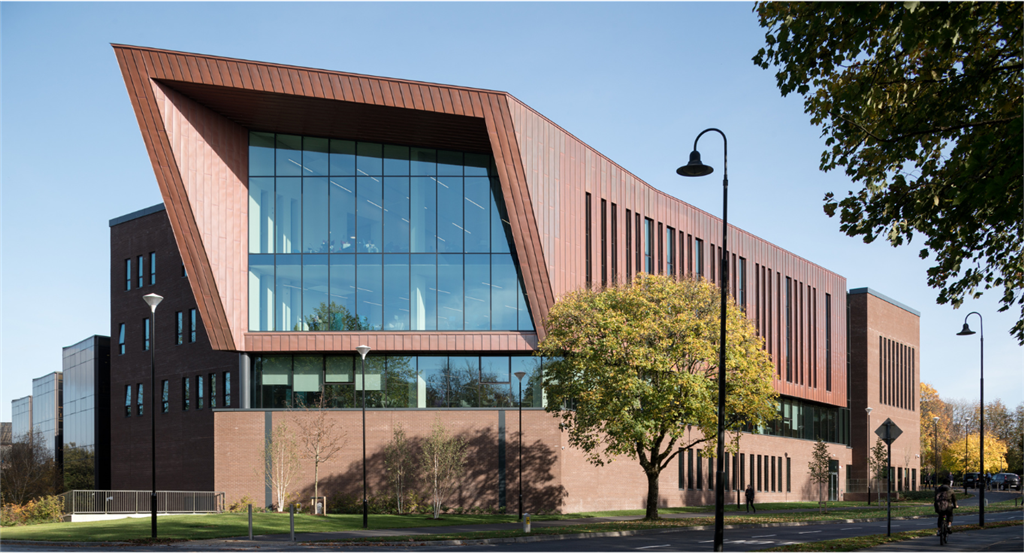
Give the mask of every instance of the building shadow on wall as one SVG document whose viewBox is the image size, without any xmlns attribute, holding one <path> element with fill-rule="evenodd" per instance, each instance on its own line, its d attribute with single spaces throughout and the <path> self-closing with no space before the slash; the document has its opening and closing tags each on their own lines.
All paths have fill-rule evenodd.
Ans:
<svg viewBox="0 0 1024 553">
<path fill-rule="evenodd" d="M 456 434 L 467 443 L 465 470 L 453 492 L 444 502 L 448 507 L 475 508 L 499 508 L 499 462 L 497 433 L 492 429 L 479 429 Z M 522 455 L 524 508 L 531 513 L 559 511 L 567 494 L 563 487 L 555 482 L 551 469 L 557 461 L 554 449 L 539 441 L 524 445 Z M 348 464 L 342 472 L 327 473 L 321 466 L 320 493 L 328 497 L 328 504 L 335 495 L 354 497 L 361 506 L 362 499 L 362 468 L 360 460 Z M 388 481 L 383 450 L 367 455 L 367 498 L 371 498 L 395 494 Z M 416 492 L 424 504 L 429 502 L 429 489 L 424 481 L 421 459 L 424 437 L 408 437 L 407 441 L 413 457 L 413 473 L 404 486 L 407 498 L 410 492 Z M 512 438 L 506 441 L 506 511 L 512 513 L 518 508 L 518 445 Z M 301 498 L 313 497 L 313 483 L 309 482 L 295 489 Z M 348 442 L 358 450 L 362 446 L 359 440 Z"/>
</svg>

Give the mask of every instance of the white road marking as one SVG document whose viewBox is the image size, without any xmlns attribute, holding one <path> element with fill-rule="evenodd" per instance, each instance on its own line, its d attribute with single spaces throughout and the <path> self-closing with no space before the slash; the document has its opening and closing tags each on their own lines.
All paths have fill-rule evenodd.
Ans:
<svg viewBox="0 0 1024 553">
<path fill-rule="evenodd" d="M 670 544 L 664 544 L 662 545 L 654 545 L 635 548 L 637 550 L 642 550 L 656 548 L 669 547 L 672 545 Z"/>
<path fill-rule="evenodd" d="M 820 531 L 806 531 L 802 532 L 797 532 L 800 534 L 819 533 L 822 531 Z"/>
<path fill-rule="evenodd" d="M 753 538 L 772 537 L 776 536 L 776 534 L 772 534 L 770 535 L 764 535 L 752 536 Z"/>
<path fill-rule="evenodd" d="M 699 543 L 711 543 L 715 540 L 706 540 L 698 542 Z"/>
</svg>

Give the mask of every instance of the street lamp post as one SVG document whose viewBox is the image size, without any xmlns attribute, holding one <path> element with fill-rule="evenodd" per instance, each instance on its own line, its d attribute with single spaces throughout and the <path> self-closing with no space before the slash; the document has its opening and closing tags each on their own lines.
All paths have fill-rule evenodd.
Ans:
<svg viewBox="0 0 1024 553">
<path fill-rule="evenodd" d="M 933 420 L 934 448 L 934 462 L 935 468 L 934 485 L 937 487 L 939 483 L 939 456 L 937 442 L 937 424 L 939 417 L 934 415 Z"/>
<path fill-rule="evenodd" d="M 519 385 L 519 432 L 518 447 L 519 467 L 518 471 L 519 489 L 519 506 L 518 504 L 519 519 L 521 520 L 523 516 L 523 503 L 522 482 L 523 478 L 522 465 L 522 404 L 523 400 L 522 395 L 522 379 L 527 373 L 520 371 L 513 374 L 517 377 Z"/>
<path fill-rule="evenodd" d="M 366 463 L 366 387 L 365 358 L 367 354 L 371 349 L 369 346 L 361 345 L 356 348 L 361 357 L 361 378 L 362 400 L 362 456 L 363 490 L 363 500 L 362 504 L 363 510 L 363 528 L 368 528 L 367 478 Z"/>
<path fill-rule="evenodd" d="M 983 333 L 983 318 L 981 314 L 977 312 L 972 312 L 965 316 L 965 321 L 962 330 L 956 335 L 961 336 L 967 336 L 975 334 L 968 325 L 967 320 L 971 315 L 975 315 L 979 316 L 980 348 L 980 419 L 979 423 L 980 437 L 980 462 L 979 479 L 985 479 L 984 450 L 984 358 Z M 984 486 L 979 486 L 979 525 L 984 527 L 985 523 L 984 514 L 986 481 Z"/>
<path fill-rule="evenodd" d="M 867 492 L 867 504 L 870 505 L 870 486 L 872 478 L 871 469 L 872 448 L 871 445 L 871 434 L 870 415 L 873 409 L 872 407 L 865 407 L 866 416 L 867 438 L 865 464 L 866 470 Z"/>
<path fill-rule="evenodd" d="M 726 327 L 728 284 L 729 276 L 727 238 L 728 233 L 727 210 L 728 187 L 727 168 L 727 138 L 723 132 L 715 128 L 709 128 L 698 134 L 687 164 L 677 169 L 677 174 L 688 177 L 704 176 L 713 173 L 713 168 L 702 163 L 697 148 L 697 143 L 702 135 L 713 130 L 723 137 L 723 182 L 722 253 L 719 276 L 721 293 L 720 312 L 720 336 L 718 378 L 718 408 L 716 462 L 714 551 L 723 551 L 724 511 L 724 450 L 726 378 Z"/>
<path fill-rule="evenodd" d="M 151 293 L 142 297 L 151 309 L 151 317 L 149 343 L 151 354 L 151 389 L 152 404 L 150 412 L 151 424 L 151 471 L 152 483 L 151 506 L 151 535 L 153 539 L 157 539 L 157 492 L 156 479 L 155 414 L 157 414 L 155 376 L 155 310 L 164 297 Z"/>
</svg>

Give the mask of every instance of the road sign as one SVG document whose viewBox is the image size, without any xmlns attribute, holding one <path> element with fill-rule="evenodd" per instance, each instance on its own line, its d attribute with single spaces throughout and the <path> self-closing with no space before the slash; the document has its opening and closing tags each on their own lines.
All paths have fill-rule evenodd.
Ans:
<svg viewBox="0 0 1024 553">
<path fill-rule="evenodd" d="M 891 419 L 887 418 L 875 432 L 885 443 L 889 445 L 899 437 L 902 433 L 902 431 Z"/>
</svg>

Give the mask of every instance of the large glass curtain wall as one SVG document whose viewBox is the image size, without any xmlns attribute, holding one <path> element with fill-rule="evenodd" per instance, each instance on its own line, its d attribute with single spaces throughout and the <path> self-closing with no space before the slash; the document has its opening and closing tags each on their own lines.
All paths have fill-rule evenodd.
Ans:
<svg viewBox="0 0 1024 553">
<path fill-rule="evenodd" d="M 249 327 L 250 331 L 437 330 L 534 330 L 523 291 L 521 273 L 512 253 L 511 232 L 493 162 L 489 155 L 280 134 L 251 132 L 249 150 Z"/>
<path fill-rule="evenodd" d="M 371 356 L 365 360 L 366 404 L 368 408 L 412 409 L 423 408 L 492 408 L 515 407 L 543 407 L 542 377 L 545 358 L 529 356 Z M 358 356 L 328 355 L 266 355 L 253 357 L 251 408 L 300 408 L 318 405 L 323 394 L 325 406 L 331 408 L 357 408 L 361 406 L 363 385 L 361 361 Z M 514 375 L 520 371 L 525 372 L 522 383 L 522 398 L 519 397 L 519 382 Z"/>
<path fill-rule="evenodd" d="M 749 424 L 744 427 L 745 431 L 760 434 L 799 438 L 813 440 L 820 438 L 826 442 L 850 445 L 850 409 L 813 403 L 794 398 L 784 397 L 779 400 L 777 418 L 766 425 L 755 427 Z"/>
</svg>

